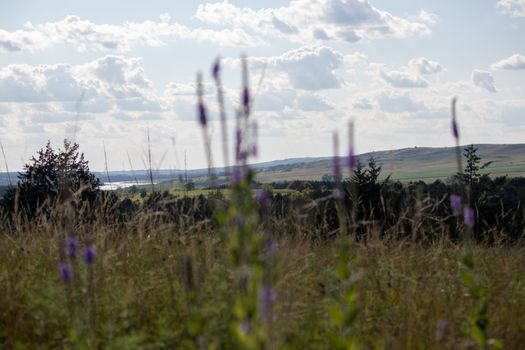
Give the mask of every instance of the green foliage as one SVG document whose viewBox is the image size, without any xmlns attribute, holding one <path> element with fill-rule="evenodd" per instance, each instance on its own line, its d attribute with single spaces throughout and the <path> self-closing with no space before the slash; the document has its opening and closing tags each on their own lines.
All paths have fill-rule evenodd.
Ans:
<svg viewBox="0 0 525 350">
<path fill-rule="evenodd" d="M 37 157 L 33 156 L 30 162 L 25 165 L 23 171 L 19 175 L 19 180 L 16 186 L 9 189 L 4 196 L 3 203 L 8 213 L 16 215 L 20 213 L 28 219 L 35 217 L 40 210 L 46 212 L 45 206 L 52 207 L 75 196 L 82 201 L 94 202 L 101 182 L 89 171 L 88 162 L 79 151 L 79 145 L 64 139 L 63 149 L 54 150 L 49 141 L 46 146 L 37 152 Z"/>
<path fill-rule="evenodd" d="M 463 259 L 463 269 L 461 272 L 461 276 L 469 291 L 470 296 L 472 297 L 475 303 L 475 308 L 473 313 L 469 319 L 470 323 L 467 332 L 479 347 L 483 349 L 493 348 L 495 349 L 499 349 L 503 348 L 501 342 L 489 337 L 489 302 L 484 288 L 482 287 L 479 274 L 476 270 L 474 259 L 469 253 Z"/>
<path fill-rule="evenodd" d="M 194 182 L 190 180 L 191 181 L 186 182 L 184 185 L 184 189 L 187 191 L 191 191 L 195 189 L 195 184 Z"/>
<path fill-rule="evenodd" d="M 342 237 L 339 244 L 337 257 L 338 265 L 334 272 L 339 284 L 338 289 L 332 300 L 328 310 L 331 317 L 332 322 L 335 326 L 335 332 L 331 333 L 329 338 L 333 349 L 348 350 L 359 348 L 353 327 L 359 313 L 358 299 L 358 288 L 357 286 L 358 276 L 354 271 L 350 257 L 350 242 L 349 237 Z"/>
</svg>

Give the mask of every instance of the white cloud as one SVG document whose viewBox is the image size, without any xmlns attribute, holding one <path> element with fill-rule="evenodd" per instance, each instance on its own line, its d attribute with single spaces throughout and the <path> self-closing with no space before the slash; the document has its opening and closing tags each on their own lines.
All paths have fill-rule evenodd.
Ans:
<svg viewBox="0 0 525 350">
<path fill-rule="evenodd" d="M 83 20 L 76 16 L 68 16 L 59 21 L 34 25 L 30 23 L 25 25 L 25 29 L 13 31 L 0 30 L 0 49 L 8 52 L 40 50 L 56 44 L 69 44 L 74 46 L 80 51 L 92 50 L 99 51 L 115 51 L 120 52 L 129 51 L 132 46 L 161 46 L 167 42 L 179 40 L 192 40 L 200 42 L 210 42 L 225 47 L 252 47 L 263 44 L 262 40 L 245 32 L 239 28 L 216 30 L 201 28 L 191 28 L 178 23 L 171 23 L 169 15 L 163 14 L 160 21 L 128 22 L 119 25 L 107 24 L 96 24 L 87 20 Z"/>
<path fill-rule="evenodd" d="M 421 58 L 416 58 L 412 59 L 408 62 L 408 66 L 416 70 L 421 74 L 435 74 L 440 72 L 444 70 L 441 64 L 437 62 L 433 61 L 431 61 L 423 57 L 419 57 Z"/>
<path fill-rule="evenodd" d="M 497 2 L 497 6 L 502 12 L 510 15 L 516 17 L 525 17 L 525 0 L 498 0 Z"/>
<path fill-rule="evenodd" d="M 296 41 L 307 43 L 313 40 L 331 40 L 345 42 L 355 42 L 364 38 L 369 39 L 374 39 L 386 37 L 404 37 L 430 34 L 430 30 L 427 24 L 432 17 L 426 13 L 411 20 L 398 17 L 386 11 L 379 10 L 365 0 L 292 0 L 288 6 L 256 10 L 238 7 L 225 0 L 221 2 L 208 3 L 199 5 L 195 15 L 196 18 L 208 24 L 232 26 L 236 28 L 247 28 L 263 35 L 283 37 Z"/>
<path fill-rule="evenodd" d="M 366 98 L 361 98 L 353 104 L 353 107 L 359 109 L 365 110 L 369 110 L 373 109 L 373 107 L 369 100 Z"/>
<path fill-rule="evenodd" d="M 314 94 L 301 94 L 297 100 L 297 106 L 300 110 L 317 112 L 326 111 L 333 109 L 333 108 L 329 103 L 319 96 Z"/>
<path fill-rule="evenodd" d="M 26 106 L 23 112 L 33 116 L 35 122 L 57 122 L 76 119 L 77 104 L 81 98 L 78 108 L 80 113 L 101 114 L 116 111 L 151 112 L 158 113 L 166 110 L 165 101 L 157 95 L 151 83 L 145 75 L 140 63 L 140 59 L 117 56 L 106 56 L 82 65 L 57 64 L 53 65 L 39 65 L 33 66 L 24 64 L 10 65 L 0 69 L 0 101 L 13 106 Z"/>
<path fill-rule="evenodd" d="M 478 70 L 473 70 L 471 74 L 471 79 L 473 84 L 478 87 L 492 93 L 496 93 L 498 91 L 495 87 L 495 83 L 494 79 L 490 73 L 490 72 Z"/>
<path fill-rule="evenodd" d="M 428 87 L 428 83 L 424 80 L 417 76 L 412 76 L 404 72 L 399 71 L 395 71 L 387 72 L 381 71 L 380 74 L 384 81 L 395 87 L 402 88 L 424 88 Z"/>
<path fill-rule="evenodd" d="M 437 15 L 435 14 L 430 13 L 424 10 L 421 10 L 419 14 L 417 19 L 421 20 L 423 23 L 434 24 L 437 22 Z"/>
<path fill-rule="evenodd" d="M 11 113 L 11 109 L 9 107 L 6 103 L 0 103 L 0 115 L 5 115 Z"/>
<path fill-rule="evenodd" d="M 390 113 L 397 113 L 416 112 L 426 110 L 426 107 L 424 103 L 420 101 L 414 101 L 407 93 L 403 94 L 389 93 L 383 92 L 377 96 L 377 101 L 382 111 Z"/>
<path fill-rule="evenodd" d="M 514 70 L 524 70 L 525 68 L 525 56 L 520 54 L 515 54 L 494 64 L 492 66 L 493 69 Z"/>
<path fill-rule="evenodd" d="M 83 87 L 79 81 L 72 76 L 71 66 L 63 64 L 31 66 L 24 64 L 18 64 L 16 65 L 10 65 L 0 69 L 0 101 L 9 102 L 30 102 L 53 101 L 69 101 L 78 99 L 82 92 Z"/>
<path fill-rule="evenodd" d="M 279 56 L 265 57 L 257 57 L 249 58 L 250 63 L 257 66 L 267 65 L 271 69 L 275 69 L 287 76 L 292 87 L 304 90 L 317 90 L 338 88 L 342 85 L 342 81 L 335 72 L 345 61 L 345 56 L 334 49 L 326 46 L 308 46 L 286 52 Z M 229 65 L 237 60 L 229 60 Z"/>
<path fill-rule="evenodd" d="M 525 120 L 525 106 L 523 103 L 520 105 L 514 104 L 510 104 L 501 108 L 501 120 L 506 124 L 513 126 L 522 127 Z"/>
<path fill-rule="evenodd" d="M 293 106 L 293 102 L 296 97 L 295 91 L 291 89 L 273 89 L 267 90 L 263 93 L 256 96 L 254 100 L 254 111 L 281 111 L 288 107 Z"/>
<path fill-rule="evenodd" d="M 371 64 L 370 67 L 374 69 L 375 67 L 375 71 L 382 79 L 382 80 L 394 87 L 401 88 L 426 88 L 429 86 L 429 82 L 422 78 L 423 75 L 431 75 L 436 74 L 444 70 L 443 66 L 437 62 L 429 60 L 424 57 L 410 59 L 406 66 L 402 66 L 394 70 L 386 71 L 383 64 Z"/>
</svg>

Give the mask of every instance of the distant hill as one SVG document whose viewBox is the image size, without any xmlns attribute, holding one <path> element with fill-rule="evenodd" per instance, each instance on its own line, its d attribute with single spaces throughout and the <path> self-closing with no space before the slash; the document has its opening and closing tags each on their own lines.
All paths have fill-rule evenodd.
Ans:
<svg viewBox="0 0 525 350">
<path fill-rule="evenodd" d="M 393 179 L 405 181 L 414 180 L 434 180 L 440 178 L 446 178 L 457 172 L 455 147 L 442 147 L 438 148 L 424 147 L 415 147 L 395 150 L 373 152 L 362 154 L 358 156 L 360 162 L 366 163 L 372 155 L 382 167 L 382 177 L 390 175 Z M 496 175 L 525 176 L 525 144 L 479 144 L 477 154 L 482 158 L 482 162 L 494 161 L 484 172 Z M 289 180 L 318 180 L 325 174 L 330 174 L 332 159 L 328 157 L 323 159 L 293 163 L 284 169 L 274 167 L 258 173 L 258 181 L 267 182 Z"/>
<path fill-rule="evenodd" d="M 414 147 L 394 150 L 371 152 L 359 155 L 359 161 L 365 164 L 372 155 L 382 167 L 382 177 L 390 175 L 393 179 L 402 181 L 421 180 L 431 181 L 439 178 L 443 179 L 448 177 L 456 172 L 455 147 L 441 147 L 437 148 L 425 147 Z M 257 171 L 257 180 L 261 182 L 272 182 L 296 180 L 320 180 L 324 174 L 331 174 L 331 167 L 332 157 L 307 157 L 303 158 L 294 158 L 258 163 L 250 165 Z M 497 176 L 505 175 L 514 176 L 525 176 L 525 144 L 478 144 L 478 155 L 482 158 L 482 162 L 494 161 L 484 172 Z M 149 174 L 148 170 L 137 170 L 133 171 L 110 171 L 109 176 L 111 182 L 149 182 Z M 154 179 L 155 183 L 166 182 L 177 182 L 180 178 L 185 179 L 186 173 L 182 170 L 159 169 L 154 171 Z M 207 174 L 207 169 L 195 169 L 187 171 L 187 177 L 197 182 L 205 181 Z M 7 186 L 9 182 L 7 173 L 0 173 L 0 186 Z M 107 174 L 103 172 L 94 172 L 103 182 L 107 182 Z M 18 173 L 10 173 L 11 182 L 16 183 Z M 224 174 L 224 168 L 216 168 L 214 172 L 220 176 Z"/>
</svg>

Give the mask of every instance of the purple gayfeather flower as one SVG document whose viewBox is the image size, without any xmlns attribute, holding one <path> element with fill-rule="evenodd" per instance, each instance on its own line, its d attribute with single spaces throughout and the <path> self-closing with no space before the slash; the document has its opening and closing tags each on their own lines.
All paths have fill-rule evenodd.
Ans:
<svg viewBox="0 0 525 350">
<path fill-rule="evenodd" d="M 452 120 L 452 131 L 453 135 L 456 140 L 459 138 L 459 131 L 456 119 L 454 117 Z"/>
<path fill-rule="evenodd" d="M 446 320 L 442 319 L 439 319 L 437 323 L 436 330 L 435 334 L 436 340 L 440 341 L 444 340 L 445 336 L 446 336 L 448 327 L 448 323 Z"/>
<path fill-rule="evenodd" d="M 454 97 L 452 101 L 452 131 L 453 135 L 456 140 L 459 140 L 459 129 L 457 124 L 456 113 L 456 108 L 457 98 Z"/>
<path fill-rule="evenodd" d="M 237 167 L 232 171 L 231 176 L 231 181 L 232 185 L 236 185 L 240 183 L 246 176 L 246 169 L 243 167 Z"/>
<path fill-rule="evenodd" d="M 357 162 L 357 157 L 355 156 L 353 147 L 350 147 L 348 157 L 348 165 L 350 169 L 352 169 L 357 166 L 358 160 Z"/>
<path fill-rule="evenodd" d="M 238 128 L 237 127 L 235 136 L 236 134 L 235 142 L 236 140 L 235 149 L 236 161 L 239 163 L 241 160 L 241 155 L 242 137 L 242 132 L 240 128 Z"/>
<path fill-rule="evenodd" d="M 65 262 L 60 262 L 59 265 L 59 275 L 63 282 L 67 284 L 71 283 L 73 277 L 73 273 L 69 265 Z"/>
<path fill-rule="evenodd" d="M 469 207 L 465 207 L 464 210 L 464 219 L 465 223 L 471 230 L 474 228 L 475 224 L 475 213 L 473 208 Z"/>
<path fill-rule="evenodd" d="M 212 72 L 213 78 L 217 81 L 219 79 L 220 69 L 220 58 L 217 58 L 212 68 Z"/>
<path fill-rule="evenodd" d="M 277 293 L 273 287 L 269 283 L 265 283 L 265 284 L 260 291 L 259 298 L 259 305 L 262 318 L 267 321 L 270 320 L 272 311 L 274 305 L 277 300 Z"/>
<path fill-rule="evenodd" d="M 267 256 L 274 256 L 277 254 L 279 246 L 277 241 L 272 237 L 271 237 L 265 240 L 264 248 L 264 251 Z"/>
<path fill-rule="evenodd" d="M 250 110 L 250 94 L 249 89 L 246 85 L 243 89 L 242 101 L 244 109 L 245 109 L 246 116 L 249 114 Z"/>
<path fill-rule="evenodd" d="M 239 326 L 239 330 L 244 334 L 246 334 L 250 333 L 252 328 L 251 323 L 250 321 L 246 320 L 242 322 L 241 322 Z"/>
<path fill-rule="evenodd" d="M 336 157 L 334 157 L 332 163 L 332 168 L 334 176 L 336 179 L 340 179 L 341 177 L 342 172 L 340 163 L 338 158 Z"/>
<path fill-rule="evenodd" d="M 257 189 L 256 192 L 256 199 L 259 204 L 263 206 L 267 204 L 270 198 L 270 196 L 269 192 L 263 189 Z"/>
<path fill-rule="evenodd" d="M 94 262 L 96 255 L 96 247 L 93 245 L 87 245 L 84 251 L 84 262 L 88 265 L 92 265 Z"/>
<path fill-rule="evenodd" d="M 75 257 L 76 259 L 78 248 L 78 239 L 75 237 L 74 237 L 71 236 L 66 238 L 66 249 L 67 255 L 74 259 Z"/>
<path fill-rule="evenodd" d="M 343 199 L 344 197 L 344 192 L 337 188 L 333 190 L 332 194 L 333 198 L 338 199 Z"/>
<path fill-rule="evenodd" d="M 453 214 L 457 216 L 461 214 L 462 210 L 462 201 L 461 196 L 460 196 L 456 194 L 451 194 L 450 197 L 450 203 L 452 210 Z"/>
<path fill-rule="evenodd" d="M 201 101 L 199 101 L 198 106 L 199 122 L 202 127 L 206 127 L 207 125 L 207 118 L 206 109 L 203 102 Z"/>
</svg>

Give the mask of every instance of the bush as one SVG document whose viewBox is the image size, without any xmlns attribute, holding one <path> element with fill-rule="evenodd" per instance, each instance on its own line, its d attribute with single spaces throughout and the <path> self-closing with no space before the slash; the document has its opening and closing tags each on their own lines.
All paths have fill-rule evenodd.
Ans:
<svg viewBox="0 0 525 350">
<path fill-rule="evenodd" d="M 29 163 L 25 164 L 24 169 L 18 176 L 19 180 L 16 186 L 8 189 L 3 198 L 4 209 L 9 214 L 21 215 L 27 219 L 32 219 L 40 213 L 50 212 L 45 208 L 51 208 L 74 197 L 82 201 L 94 202 L 99 191 L 100 181 L 89 170 L 88 161 L 84 159 L 84 154 L 78 152 L 79 145 L 64 139 L 64 149 L 53 150 L 49 141 L 45 147 L 38 151 L 36 156 L 32 157 Z"/>
</svg>

